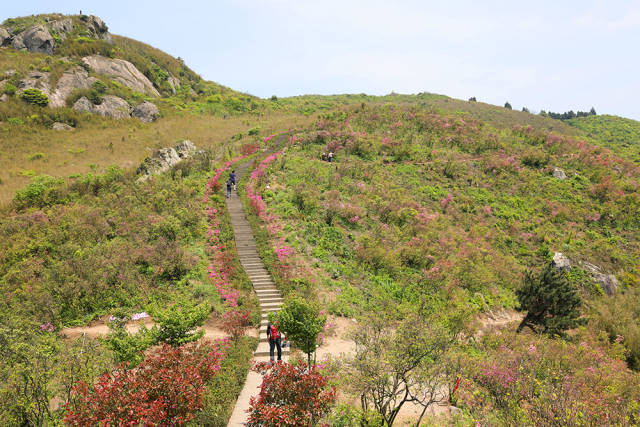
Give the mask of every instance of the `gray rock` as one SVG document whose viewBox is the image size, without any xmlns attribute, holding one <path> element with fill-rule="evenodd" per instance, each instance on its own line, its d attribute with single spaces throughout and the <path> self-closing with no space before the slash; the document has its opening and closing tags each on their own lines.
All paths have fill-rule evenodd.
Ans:
<svg viewBox="0 0 640 427">
<path fill-rule="evenodd" d="M 87 112 L 92 113 L 94 112 L 94 108 L 93 104 L 89 101 L 89 99 L 85 97 L 80 97 L 75 103 L 72 108 L 73 109 L 80 112 Z"/>
<path fill-rule="evenodd" d="M 52 127 L 53 130 L 62 131 L 67 131 L 74 130 L 74 128 L 73 127 L 66 124 L 65 123 L 55 122 Z"/>
<path fill-rule="evenodd" d="M 120 59 L 114 59 L 108 58 L 98 55 L 94 55 L 82 58 L 82 61 L 98 74 L 110 77 L 135 91 L 147 94 L 153 96 L 160 96 L 159 92 L 155 89 L 149 79 L 145 76 L 130 62 Z"/>
<path fill-rule="evenodd" d="M 192 142 L 188 140 L 184 140 L 177 145 L 175 149 L 178 154 L 180 158 L 186 158 L 190 157 L 195 153 L 197 152 L 197 147 Z"/>
<path fill-rule="evenodd" d="M 87 112 L 102 115 L 100 116 L 110 117 L 118 119 L 127 118 L 131 118 L 131 105 L 123 99 L 115 96 L 107 95 L 102 98 L 101 104 L 97 105 L 92 104 L 90 100 L 85 97 L 78 99 L 72 108 L 77 111 Z"/>
<path fill-rule="evenodd" d="M 3 80 L 1 81 L 0 82 L 0 90 L 2 90 L 6 84 L 7 82 L 7 80 Z"/>
<path fill-rule="evenodd" d="M 559 270 L 567 271 L 568 272 L 571 268 L 571 263 L 569 259 L 563 254 L 559 252 L 554 253 L 553 261 L 554 267 Z"/>
<path fill-rule="evenodd" d="M 74 25 L 72 19 L 64 19 L 62 20 L 54 21 L 51 25 L 51 30 L 57 34 L 61 39 L 66 39 L 68 33 L 74 30 Z"/>
<path fill-rule="evenodd" d="M 562 169 L 555 167 L 552 173 L 552 174 L 554 177 L 562 180 L 567 179 L 567 177 L 565 173 Z"/>
<path fill-rule="evenodd" d="M 11 77 L 16 74 L 17 70 L 13 69 L 8 69 L 10 70 L 5 71 L 4 76 L 7 77 Z"/>
<path fill-rule="evenodd" d="M 18 92 L 21 93 L 25 90 L 34 88 L 38 89 L 49 97 L 50 95 L 50 73 L 44 72 L 35 71 L 29 73 L 26 78 L 21 79 L 18 85 Z"/>
<path fill-rule="evenodd" d="M 171 148 L 163 148 L 154 153 L 151 158 L 146 158 L 143 163 L 138 169 L 138 172 L 148 176 L 164 172 L 170 169 L 170 168 L 181 160 L 175 149 Z"/>
<path fill-rule="evenodd" d="M 596 283 L 598 283 L 606 294 L 611 296 L 616 292 L 619 287 L 619 283 L 616 278 L 613 274 L 603 274 L 601 268 L 591 263 L 585 261 L 581 263 L 584 268 L 589 272 Z"/>
<path fill-rule="evenodd" d="M 13 38 L 13 47 L 20 50 L 25 49 L 31 52 L 38 53 L 44 53 L 52 55 L 55 47 L 55 41 L 49 32 L 47 28 L 42 25 L 37 25 L 26 30 Z"/>
<path fill-rule="evenodd" d="M 142 175 L 138 180 L 138 182 L 147 180 L 151 175 L 161 173 L 168 170 L 180 161 L 197 155 L 204 152 L 198 149 L 191 141 L 185 140 L 177 145 L 176 148 L 163 148 L 154 153 L 152 157 L 145 159 L 143 163 L 139 166 L 137 172 Z"/>
<path fill-rule="evenodd" d="M 58 81 L 55 92 L 50 97 L 50 101 L 49 106 L 54 108 L 65 106 L 67 97 L 76 89 L 89 89 L 97 79 L 93 77 L 89 77 L 88 73 L 83 67 L 76 67 L 69 70 L 65 71 Z"/>
<path fill-rule="evenodd" d="M 107 95 L 102 98 L 102 104 L 93 106 L 93 111 L 98 114 L 106 117 L 110 117 L 118 119 L 127 118 L 131 118 L 131 107 L 129 103 L 123 99 L 112 95 Z"/>
<path fill-rule="evenodd" d="M 0 96 L 0 102 L 6 102 L 8 99 L 8 95 L 6 94 L 4 94 Z"/>
<path fill-rule="evenodd" d="M 168 82 L 170 86 L 173 93 L 174 94 L 176 94 L 178 88 L 179 89 L 181 87 L 181 83 L 179 79 L 175 77 L 171 76 L 168 78 Z"/>
<path fill-rule="evenodd" d="M 137 118 L 143 122 L 147 122 L 147 123 L 155 121 L 159 115 L 159 111 L 156 105 L 152 103 L 145 101 L 135 107 L 132 113 L 132 116 Z"/>
<path fill-rule="evenodd" d="M 4 28 L 1 28 L 0 26 L 0 47 L 10 43 L 11 37 L 10 33 Z"/>
<path fill-rule="evenodd" d="M 610 296 L 614 294 L 619 287 L 619 283 L 614 275 L 610 274 L 594 273 L 592 276 L 595 282 L 599 284 L 606 294 Z"/>
<path fill-rule="evenodd" d="M 113 43 L 111 34 L 108 32 L 108 28 L 106 24 L 98 17 L 94 15 L 91 15 L 85 18 L 88 30 L 92 33 L 92 35 L 96 38 L 104 40 L 110 43 Z"/>
</svg>

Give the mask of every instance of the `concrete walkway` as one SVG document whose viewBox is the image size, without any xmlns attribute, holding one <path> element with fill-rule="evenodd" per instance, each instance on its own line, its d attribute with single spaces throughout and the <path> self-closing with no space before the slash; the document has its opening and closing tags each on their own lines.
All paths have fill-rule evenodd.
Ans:
<svg viewBox="0 0 640 427">
<path fill-rule="evenodd" d="M 238 195 L 232 192 L 231 197 L 227 199 L 227 208 L 229 212 L 234 232 L 237 251 L 241 263 L 252 282 L 260 303 L 262 317 L 259 332 L 259 344 L 254 355 L 254 361 L 269 361 L 269 346 L 266 335 L 267 314 L 272 311 L 277 311 L 283 302 L 282 296 L 264 266 L 258 254 L 253 234 Z M 255 372 L 250 371 L 229 420 L 228 426 L 244 426 L 247 420 L 250 397 L 255 396 L 259 393 L 259 388 L 262 382 L 262 376 Z M 239 165 L 236 170 L 237 181 L 242 177 L 249 167 L 252 161 Z M 283 359 L 285 359 L 289 349 L 283 349 Z"/>
</svg>

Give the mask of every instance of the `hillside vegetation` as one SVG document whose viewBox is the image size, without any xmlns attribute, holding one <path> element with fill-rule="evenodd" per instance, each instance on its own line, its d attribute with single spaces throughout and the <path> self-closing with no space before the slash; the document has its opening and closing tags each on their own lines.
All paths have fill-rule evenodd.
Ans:
<svg viewBox="0 0 640 427">
<path fill-rule="evenodd" d="M 358 94 L 260 99 L 202 79 L 180 60 L 142 42 L 111 34 L 96 16 L 48 14 L 6 20 L 2 24 L 14 37 L 38 24 L 47 28 L 56 43 L 50 55 L 0 46 L 0 197 L 0 415 L 8 425 L 85 425 L 114 419 L 152 425 L 164 422 L 224 426 L 244 381 L 257 340 L 243 335 L 247 327 L 259 325 L 259 303 L 236 256 L 234 238 L 221 186 L 238 161 L 255 162 L 239 187 L 263 260 L 283 294 L 303 308 L 307 305 L 352 325 L 357 357 L 330 358 L 316 374 L 344 397 L 322 421 L 332 425 L 383 425 L 397 419 L 394 406 L 375 394 L 406 381 L 422 394 L 411 403 L 425 412 L 435 394 L 457 409 L 457 417 L 427 421 L 465 425 L 633 425 L 640 423 L 640 152 L 640 122 L 613 116 L 590 116 L 561 121 L 544 116 L 433 94 L 371 96 Z M 545 284 L 559 286 L 553 312 L 532 313 L 539 322 L 518 333 L 514 322 L 497 331 L 487 326 L 504 314 L 520 320 L 532 306 L 523 307 L 523 283 L 532 292 L 558 252 L 572 264 Z M 159 118 L 151 122 L 79 112 L 71 106 L 84 96 L 97 106 L 105 96 L 116 96 L 135 106 L 148 100 L 159 108 Z M 142 183 L 135 170 L 146 156 L 189 138 L 204 153 Z M 128 61 L 151 82 L 153 91 L 142 93 L 94 71 L 81 59 L 91 54 Z M 28 92 L 24 80 L 47 78 L 52 89 L 67 72 L 81 67 L 94 84 L 73 90 L 62 107 L 51 108 L 39 89 Z M 70 326 L 109 325 L 107 339 L 71 339 L 64 334 Z M 212 344 L 200 339 L 204 323 L 229 337 Z M 578 319 L 553 319 L 568 300 Z M 70 125 L 72 130 L 52 130 L 53 123 Z M 133 322 L 150 316 L 153 327 Z"/>
<path fill-rule="evenodd" d="M 566 277 L 582 302 L 580 328 L 571 330 L 567 343 L 524 332 L 517 335 L 513 329 L 456 345 L 449 355 L 458 363 L 457 374 L 443 382 L 461 379 L 466 384 L 454 402 L 473 420 L 492 424 L 542 425 L 558 417 L 564 425 L 634 422 L 640 415 L 637 410 L 639 375 L 628 368 L 640 369 L 639 311 L 635 308 L 640 282 L 639 167 L 610 151 L 580 139 L 530 127 L 496 128 L 488 123 L 413 106 L 364 104 L 323 114 L 312 128 L 291 137 L 284 151 L 273 156 L 247 192 L 247 204 L 256 214 L 255 223 L 262 228 L 263 255 L 284 292 L 318 299 L 331 314 L 371 321 L 370 315 L 378 316 L 379 328 L 402 328 L 413 315 L 422 316 L 454 333 L 462 328 L 468 336 L 475 333 L 473 318 L 519 307 L 515 291 L 522 286 L 525 271 L 540 272 L 558 251 L 570 258 L 572 266 Z M 592 265 L 615 274 L 620 283 L 616 290 L 604 289 L 587 268 Z M 342 392 L 365 393 L 351 388 L 368 371 L 351 371 L 346 365 Z M 566 180 L 552 175 L 555 167 L 566 171 Z M 322 153 L 334 152 L 334 162 L 322 161 Z M 572 364 L 560 362 L 571 357 Z"/>
</svg>

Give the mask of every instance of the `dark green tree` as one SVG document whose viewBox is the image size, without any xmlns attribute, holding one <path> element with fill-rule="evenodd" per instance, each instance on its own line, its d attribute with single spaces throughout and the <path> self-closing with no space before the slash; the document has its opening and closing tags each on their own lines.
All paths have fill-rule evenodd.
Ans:
<svg viewBox="0 0 640 427">
<path fill-rule="evenodd" d="M 470 102 L 475 102 L 477 101 L 475 96 L 470 98 L 469 99 Z"/>
<path fill-rule="evenodd" d="M 516 332 L 520 332 L 526 325 L 535 332 L 537 326 L 543 327 L 540 332 L 555 336 L 565 336 L 565 331 L 575 327 L 582 323 L 579 310 L 581 302 L 576 289 L 567 279 L 564 273 L 556 269 L 552 262 L 536 276 L 530 271 L 525 272 L 523 284 L 516 292 L 519 303 L 518 311 L 527 311 L 526 315 L 518 327 Z"/>
<path fill-rule="evenodd" d="M 597 114 L 595 109 L 593 108 L 595 107 L 592 107 L 589 113 L 591 115 L 595 115 Z"/>
<path fill-rule="evenodd" d="M 507 101 L 504 106 L 504 108 L 511 110 L 512 108 L 511 104 Z"/>
</svg>

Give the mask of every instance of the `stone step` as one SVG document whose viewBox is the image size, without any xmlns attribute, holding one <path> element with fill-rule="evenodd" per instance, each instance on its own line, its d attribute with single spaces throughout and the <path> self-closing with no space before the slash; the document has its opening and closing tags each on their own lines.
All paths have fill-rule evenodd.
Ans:
<svg viewBox="0 0 640 427">
<path fill-rule="evenodd" d="M 262 311 L 268 310 L 274 308 L 279 308 L 282 306 L 282 302 L 274 301 L 276 302 L 266 302 L 260 301 L 260 306 Z"/>
<path fill-rule="evenodd" d="M 257 294 L 259 300 L 261 300 L 271 298 L 282 298 L 282 297 L 281 293 L 277 290 L 256 290 L 256 294 Z"/>
<path fill-rule="evenodd" d="M 263 306 L 263 304 L 280 303 L 280 304 L 284 303 L 284 298 L 283 298 L 279 296 L 276 296 L 272 297 L 265 297 L 259 298 L 259 303 L 260 301 L 261 306 Z"/>
</svg>

